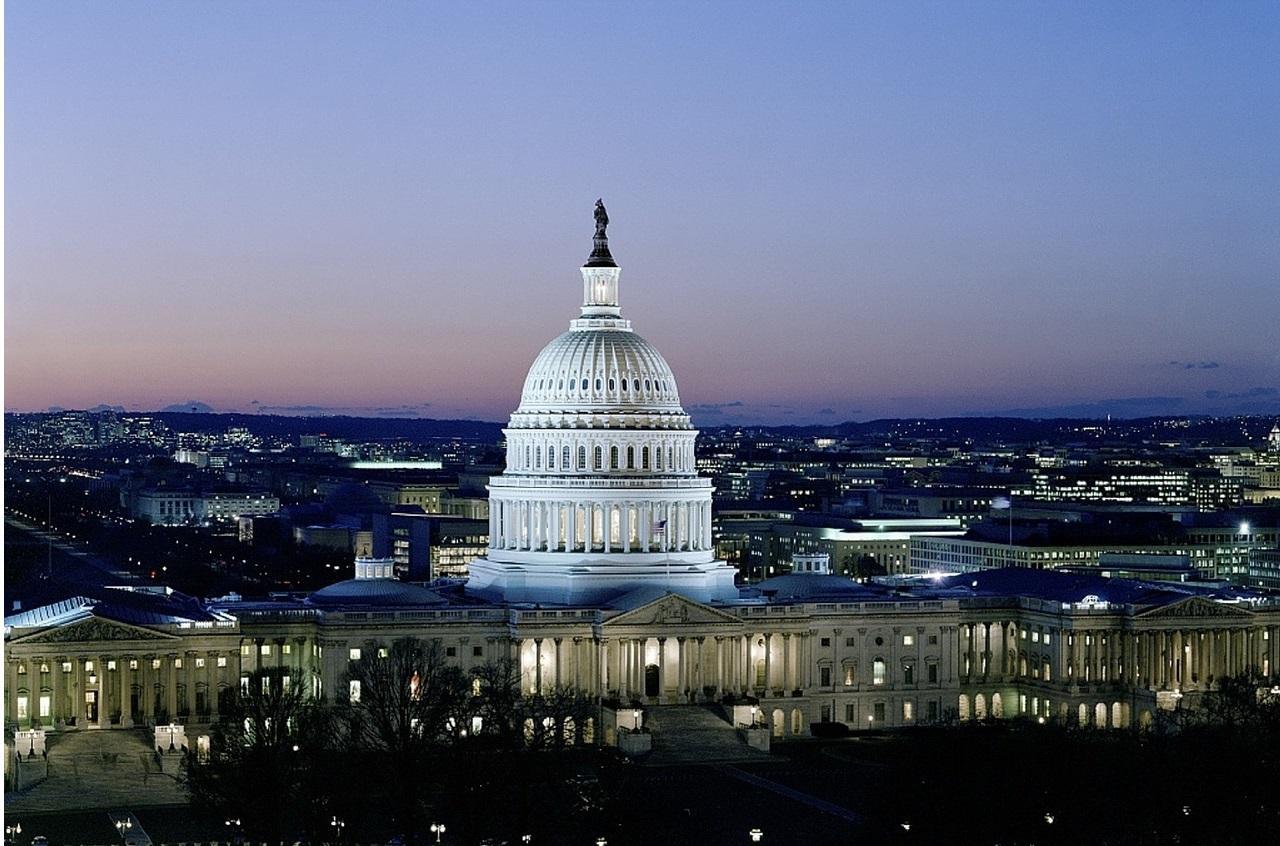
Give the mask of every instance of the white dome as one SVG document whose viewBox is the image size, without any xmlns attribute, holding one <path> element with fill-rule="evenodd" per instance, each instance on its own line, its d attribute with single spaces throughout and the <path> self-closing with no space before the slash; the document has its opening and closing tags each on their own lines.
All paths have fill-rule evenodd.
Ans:
<svg viewBox="0 0 1280 846">
<path fill-rule="evenodd" d="M 583 328 L 576 327 L 549 342 L 536 358 L 527 375 L 516 415 L 559 413 L 625 413 L 683 415 L 674 376 L 661 354 L 645 339 L 626 328 Z"/>
</svg>

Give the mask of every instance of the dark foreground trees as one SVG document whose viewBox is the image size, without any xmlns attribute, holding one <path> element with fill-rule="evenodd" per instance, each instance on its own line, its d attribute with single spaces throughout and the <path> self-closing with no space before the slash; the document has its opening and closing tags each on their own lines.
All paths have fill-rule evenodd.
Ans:
<svg viewBox="0 0 1280 846">
<path fill-rule="evenodd" d="M 437 641 L 405 637 L 384 647 L 370 641 L 352 663 L 332 702 L 316 702 L 272 672 L 255 673 L 226 706 L 214 731 L 209 758 L 187 762 L 186 779 L 193 801 L 240 820 L 247 839 L 272 843 L 304 837 L 314 842 L 333 840 L 339 818 L 347 841 L 403 837 L 406 842 L 426 842 L 431 821 L 447 820 L 454 842 L 478 842 L 487 837 L 519 843 L 523 834 L 546 832 L 537 842 L 552 842 L 550 825 L 558 838 L 578 830 L 599 832 L 611 806 L 613 756 L 588 744 L 598 729 L 596 701 L 569 689 L 557 689 L 542 696 L 522 695 L 518 670 L 507 659 L 491 662 L 469 674 L 452 665 Z"/>
</svg>

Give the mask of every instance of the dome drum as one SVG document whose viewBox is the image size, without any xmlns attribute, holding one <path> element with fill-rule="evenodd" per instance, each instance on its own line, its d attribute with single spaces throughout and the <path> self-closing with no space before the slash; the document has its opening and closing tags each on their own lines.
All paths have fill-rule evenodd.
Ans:
<svg viewBox="0 0 1280 846">
<path fill-rule="evenodd" d="M 507 474 L 597 475 L 618 474 L 627 477 L 638 475 L 694 475 L 697 469 L 694 449 L 696 431 L 656 432 L 649 430 L 509 430 L 507 434 Z"/>
</svg>

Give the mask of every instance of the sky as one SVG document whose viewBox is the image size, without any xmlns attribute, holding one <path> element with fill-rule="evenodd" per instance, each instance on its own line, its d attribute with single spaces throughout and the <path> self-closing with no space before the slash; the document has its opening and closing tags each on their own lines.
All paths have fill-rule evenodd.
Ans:
<svg viewBox="0 0 1280 846">
<path fill-rule="evenodd" d="M 7 3 L 5 17 L 5 409 L 119 405 L 140 411 L 200 401 L 216 409 L 507 418 L 535 354 L 577 314 L 596 197 L 606 200 L 624 315 L 672 364 L 684 404 L 700 423 L 827 423 L 895 416 L 1280 413 L 1280 5 L 1273 3 L 332 3 Z"/>
</svg>

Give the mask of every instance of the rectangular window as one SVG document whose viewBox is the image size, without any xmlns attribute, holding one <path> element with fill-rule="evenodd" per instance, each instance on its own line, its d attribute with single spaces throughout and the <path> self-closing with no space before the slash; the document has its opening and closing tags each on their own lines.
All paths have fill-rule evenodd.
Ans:
<svg viewBox="0 0 1280 846">
<path fill-rule="evenodd" d="M 845 647 L 856 647 L 856 638 L 852 637 L 845 637 Z"/>
<path fill-rule="evenodd" d="M 205 667 L 205 659 L 201 657 L 197 657 L 195 660 L 195 664 L 196 668 L 201 668 Z"/>
<path fill-rule="evenodd" d="M 225 656 L 219 656 L 217 659 L 217 666 L 220 668 L 225 668 L 227 665 L 227 660 Z"/>
<path fill-rule="evenodd" d="M 1043 641 L 1045 645 L 1050 644 L 1051 640 L 1050 633 L 1046 632 L 1043 637 Z"/>
<path fill-rule="evenodd" d="M 241 644 L 241 656 L 247 657 L 251 655 L 251 646 L 248 644 Z"/>
<path fill-rule="evenodd" d="M 885 683 L 886 667 L 884 660 L 876 659 L 873 663 L 873 685 L 882 685 Z"/>
<path fill-rule="evenodd" d="M 831 647 L 831 640 L 828 636 L 820 639 L 820 647 Z"/>
<path fill-rule="evenodd" d="M 450 647 L 446 647 L 446 657 L 457 657 L 457 647 L 453 646 L 448 646 Z"/>
<path fill-rule="evenodd" d="M 249 681 L 250 681 L 248 676 L 241 676 L 241 693 L 246 696 L 249 694 Z"/>
<path fill-rule="evenodd" d="M 931 683 L 937 683 L 938 679 L 938 665 L 932 663 L 927 665 L 927 680 Z"/>
<path fill-rule="evenodd" d="M 51 714 L 51 695 L 41 695 L 39 698 L 39 716 L 42 718 L 48 718 Z"/>
<path fill-rule="evenodd" d="M 92 673 L 94 670 L 94 662 L 90 660 L 91 661 L 85 661 L 84 665 L 84 669 L 86 673 Z"/>
<path fill-rule="evenodd" d="M 928 640 L 929 645 L 938 645 L 938 635 L 929 635 Z"/>
<path fill-rule="evenodd" d="M 473 657 L 483 657 L 483 646 L 474 646 L 472 651 Z"/>
<path fill-rule="evenodd" d="M 61 662 L 61 669 L 63 673 L 68 673 L 72 672 L 72 662 Z"/>
<path fill-rule="evenodd" d="M 160 669 L 161 665 L 161 659 L 152 659 L 151 665 L 153 669 Z"/>
<path fill-rule="evenodd" d="M 117 667 L 116 661 L 110 659 L 107 663 L 107 667 L 108 671 L 116 671 Z"/>
<path fill-rule="evenodd" d="M 361 684 L 359 680 L 350 680 L 349 685 L 349 700 L 352 702 L 359 702 L 361 695 Z"/>
<path fill-rule="evenodd" d="M 17 718 L 20 720 L 28 719 L 29 715 L 29 710 L 28 697 L 25 695 L 19 695 L 17 698 Z"/>
<path fill-rule="evenodd" d="M 182 669 L 183 665 L 183 658 L 174 658 L 174 665 L 175 669 Z"/>
<path fill-rule="evenodd" d="M 270 678 L 267 676 L 263 676 L 261 679 L 261 692 L 264 694 L 270 694 Z"/>
<path fill-rule="evenodd" d="M 902 704 L 902 717 L 904 722 L 909 722 L 914 720 L 914 703 L 911 701 L 904 701 Z"/>
<path fill-rule="evenodd" d="M 820 667 L 820 686 L 825 687 L 831 687 L 831 667 Z"/>
<path fill-rule="evenodd" d="M 287 675 L 282 676 L 282 690 L 286 693 L 290 691 L 291 687 L 291 677 Z"/>
<path fill-rule="evenodd" d="M 282 654 L 287 655 L 292 655 L 291 644 L 286 643 L 281 646 Z"/>
<path fill-rule="evenodd" d="M 875 722 L 883 723 L 885 719 L 886 708 L 885 703 L 879 702 L 874 704 L 874 709 L 873 713 Z"/>
<path fill-rule="evenodd" d="M 388 650 L 384 647 L 379 647 L 377 651 L 377 658 L 384 659 L 388 657 Z"/>
<path fill-rule="evenodd" d="M 138 660 L 129 660 L 129 670 L 138 670 Z"/>
<path fill-rule="evenodd" d="M 260 647 L 260 654 L 263 656 L 269 656 L 271 653 L 271 648 L 272 648 L 270 644 L 262 644 Z"/>
<path fill-rule="evenodd" d="M 847 703 L 845 707 L 845 722 L 850 723 L 854 723 L 856 720 L 856 707 L 854 703 Z"/>
<path fill-rule="evenodd" d="M 902 641 L 904 646 L 913 646 L 915 642 L 914 635 L 906 634 L 908 635 L 903 635 Z"/>
<path fill-rule="evenodd" d="M 359 648 L 349 648 L 349 660 L 353 661 L 357 661 L 361 659 L 362 655 L 362 650 Z"/>
<path fill-rule="evenodd" d="M 914 678 L 914 665 L 908 664 L 903 667 L 904 684 L 911 685 L 915 683 Z"/>
</svg>

